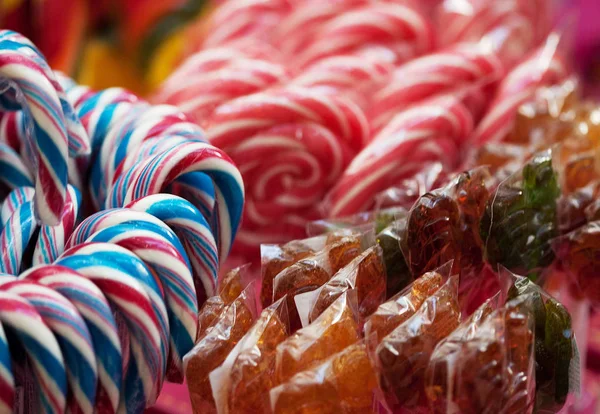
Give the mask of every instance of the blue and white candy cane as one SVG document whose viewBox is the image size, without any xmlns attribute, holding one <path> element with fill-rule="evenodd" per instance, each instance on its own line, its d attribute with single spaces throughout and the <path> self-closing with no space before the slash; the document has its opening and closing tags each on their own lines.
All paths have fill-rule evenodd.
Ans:
<svg viewBox="0 0 600 414">
<path fill-rule="evenodd" d="M 66 267 L 55 265 L 47 265 L 35 267 L 19 275 L 19 279 L 33 281 L 52 289 L 66 297 L 76 308 L 85 321 L 91 336 L 94 349 L 100 352 L 96 352 L 98 377 L 98 386 L 96 394 L 95 408 L 97 413 L 117 413 L 121 394 L 123 367 L 122 352 L 116 323 L 110 306 L 101 290 L 91 281 L 84 277 L 74 270 Z"/>
<path fill-rule="evenodd" d="M 18 295 L 0 290 L 0 321 L 6 330 L 10 330 L 18 339 L 28 357 L 39 388 L 39 401 L 24 401 L 35 406 L 39 402 L 39 412 L 51 414 L 64 412 L 66 407 L 67 385 L 67 377 L 64 360 L 58 343 L 53 333 L 46 325 L 34 306 L 25 299 Z"/>
<path fill-rule="evenodd" d="M 0 221 L 1 223 L 0 228 L 4 227 L 4 225 L 17 209 L 26 202 L 33 200 L 35 192 L 34 188 L 29 186 L 24 187 L 19 187 L 10 192 L 8 196 L 4 200 L 0 212 Z"/>
<path fill-rule="evenodd" d="M 194 142 L 190 142 L 178 146 L 155 156 L 139 164 L 135 168 L 118 178 L 112 188 L 106 202 L 108 208 L 126 205 L 145 196 L 160 193 L 180 176 L 192 172 L 203 172 L 211 178 L 215 186 L 215 210 L 211 218 L 211 228 L 217 242 L 220 262 L 224 262 L 227 257 L 236 233 L 239 226 L 244 202 L 244 188 L 242 178 L 240 173 L 231 160 L 224 152 L 209 144 Z"/>
<path fill-rule="evenodd" d="M 97 285 L 125 322 L 129 332 L 126 342 L 130 344 L 131 359 L 127 365 L 122 402 L 122 408 L 129 412 L 139 412 L 154 403 L 162 386 L 166 368 L 168 341 L 168 321 L 162 292 L 151 272 L 139 258 L 122 247 L 105 243 L 84 243 L 68 250 L 59 258 L 55 264 L 71 268 L 89 279 Z"/>
<path fill-rule="evenodd" d="M 12 31 L 2 30 L 0 34 L 0 76 L 11 88 L 0 97 L 0 105 L 6 109 L 13 110 L 21 109 L 25 118 L 24 126 L 25 148 L 36 169 L 36 183 L 35 210 L 43 224 L 55 225 L 59 222 L 65 202 L 68 174 L 69 140 L 72 144 L 72 155 L 89 151 L 88 139 L 71 106 L 65 99 L 61 88 L 43 57 L 28 39 Z M 15 102 L 21 97 L 24 102 Z"/>
<path fill-rule="evenodd" d="M 216 242 L 210 226 L 199 210 L 187 200 L 170 194 L 156 194 L 140 198 L 127 205 L 127 209 L 148 213 L 168 225 L 179 237 L 186 250 L 192 266 L 199 304 L 203 303 L 206 298 L 215 295 L 218 273 L 218 255 Z"/>
<path fill-rule="evenodd" d="M 5 143 L 0 142 L 0 181 L 12 189 L 17 187 L 28 186 L 33 186 L 33 177 L 29 170 L 18 153 Z"/>
<path fill-rule="evenodd" d="M 196 337 L 198 305 L 194 284 L 188 260 L 182 256 L 180 252 L 184 248 L 178 243 L 177 247 L 168 239 L 163 237 L 164 229 L 150 222 L 144 220 L 148 214 L 139 212 L 140 220 L 121 224 L 99 230 L 87 239 L 87 242 L 100 242 L 111 243 L 121 246 L 136 255 L 145 262 L 147 266 L 157 274 L 164 289 L 169 320 L 170 336 L 170 354 L 167 377 L 170 381 L 179 382 L 183 381 L 182 357 L 192 349 Z"/>
<path fill-rule="evenodd" d="M 13 214 L 5 222 L 0 235 L 0 245 L 3 249 L 0 258 L 0 271 L 11 274 L 17 274 L 21 271 L 23 258 L 27 247 L 39 226 L 33 216 L 33 205 L 31 199 L 31 190 L 16 189 L 8 196 L 2 211 L 2 215 L 13 210 Z M 65 242 L 73 230 L 79 211 L 80 197 L 79 192 L 69 185 L 66 199 L 65 210 L 58 225 L 54 226 L 41 225 L 39 235 L 36 240 L 33 258 L 33 264 L 51 263 L 63 252 Z M 19 206 L 18 202 L 22 202 Z"/>
<path fill-rule="evenodd" d="M 12 371 L 11 357 L 8 343 L 3 326 L 0 323 L 0 413 L 11 413 L 13 410 L 15 389 L 14 388 L 14 377 Z"/>
<path fill-rule="evenodd" d="M 27 300 L 37 311 L 46 325 L 54 334 L 60 347 L 65 363 L 69 388 L 67 405 L 72 413 L 93 413 L 96 396 L 97 379 L 98 375 L 95 353 L 89 331 L 83 319 L 75 307 L 61 294 L 43 285 L 33 282 L 6 277 L 0 277 L 0 290 L 6 292 L 15 294 Z"/>
</svg>

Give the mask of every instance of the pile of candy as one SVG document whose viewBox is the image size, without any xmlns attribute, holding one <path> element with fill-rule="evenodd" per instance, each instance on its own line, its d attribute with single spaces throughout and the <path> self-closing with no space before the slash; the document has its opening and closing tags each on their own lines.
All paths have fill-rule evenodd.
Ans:
<svg viewBox="0 0 600 414">
<path fill-rule="evenodd" d="M 3 412 L 16 408 L 30 412 L 139 412 L 156 401 L 164 380 L 183 381 L 182 357 L 193 347 L 197 334 L 198 304 L 214 294 L 219 266 L 227 257 L 242 214 L 244 195 L 242 176 L 224 152 L 205 142 L 203 131 L 172 106 L 153 106 L 120 88 L 95 92 L 51 71 L 38 49 L 27 39 L 12 31 L 0 31 L 0 193 L 2 197 L 0 233 L 0 346 L 1 374 L 0 407 Z"/>
<path fill-rule="evenodd" d="M 157 91 L 153 101 L 177 105 L 207 130 L 208 141 L 228 152 L 243 174 L 248 199 L 243 222 L 233 253 L 256 262 L 260 243 L 279 243 L 304 236 L 306 223 L 321 217 L 343 217 L 373 208 L 378 193 L 435 169 L 443 175 L 462 165 L 469 150 L 504 138 L 519 105 L 528 99 L 538 85 L 553 84 L 569 74 L 560 55 L 560 35 L 548 35 L 549 6 L 547 2 L 518 0 L 500 1 L 390 1 L 344 0 L 324 3 L 320 1 L 255 0 L 242 2 L 230 1 L 218 6 L 209 21 L 202 49 L 183 63 Z"/>
</svg>

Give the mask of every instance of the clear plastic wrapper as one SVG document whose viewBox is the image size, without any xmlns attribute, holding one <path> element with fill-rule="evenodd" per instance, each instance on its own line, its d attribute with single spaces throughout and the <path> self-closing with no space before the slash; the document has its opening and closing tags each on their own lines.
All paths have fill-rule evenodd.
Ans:
<svg viewBox="0 0 600 414">
<path fill-rule="evenodd" d="M 375 206 L 376 210 L 388 208 L 395 206 L 401 207 L 409 210 L 413 205 L 417 199 L 427 192 L 439 187 L 445 183 L 447 179 L 447 172 L 441 162 L 424 163 L 422 170 L 413 176 L 404 180 L 398 185 L 389 188 L 381 192 L 375 196 Z"/>
<path fill-rule="evenodd" d="M 534 369 L 534 320 L 525 303 L 527 297 L 520 298 L 498 309 L 499 294 L 486 302 L 451 334 L 437 345 L 432 355 L 425 375 L 426 391 L 431 412 L 440 414 L 455 413 L 467 414 L 486 413 L 492 414 L 529 413 L 533 411 L 535 382 Z"/>
<path fill-rule="evenodd" d="M 485 184 L 489 174 L 486 168 L 480 167 L 473 170 L 458 174 L 452 181 L 442 188 L 425 194 L 414 204 L 409 216 L 407 232 L 407 244 L 409 263 L 414 276 L 434 269 L 451 260 L 455 261 L 453 272 L 468 275 L 478 272 L 483 265 L 482 252 L 482 243 L 479 233 L 479 221 L 489 197 L 489 192 Z"/>
<path fill-rule="evenodd" d="M 222 311 L 191 351 L 183 358 L 185 375 L 194 413 L 216 413 L 216 408 L 209 380 L 209 374 L 223 362 L 239 340 L 243 337 L 253 324 L 256 317 L 256 303 L 253 285 L 249 285 L 235 300 Z"/>
<path fill-rule="evenodd" d="M 276 347 L 288 337 L 289 330 L 286 300 L 282 298 L 262 311 L 255 323 L 234 348 L 220 367 L 211 372 L 210 381 L 219 414 L 264 413 L 270 412 L 269 390 L 275 385 L 275 363 Z"/>
<path fill-rule="evenodd" d="M 452 276 L 440 289 L 427 299 L 419 309 L 407 320 L 397 327 L 380 341 L 378 345 L 369 347 L 373 350 L 373 356 L 379 375 L 379 383 L 384 394 L 386 403 L 388 407 L 395 410 L 401 407 L 408 412 L 414 413 L 421 412 L 428 413 L 428 405 L 425 390 L 425 372 L 432 354 L 436 345 L 458 327 L 460 320 L 460 310 L 458 300 L 458 276 Z"/>
<path fill-rule="evenodd" d="M 310 369 L 300 372 L 270 391 L 271 406 L 273 414 L 284 413 L 288 414 L 295 413 L 366 413 L 375 412 L 377 382 L 375 370 L 369 357 L 364 343 L 358 342 L 333 355 L 320 364 Z"/>
<path fill-rule="evenodd" d="M 277 346 L 276 354 L 276 375 L 278 383 L 283 383 L 299 372 L 309 369 L 335 353 L 360 340 L 360 330 L 357 321 L 356 298 L 356 292 L 353 290 L 345 292 L 311 324 L 299 330 Z"/>
<path fill-rule="evenodd" d="M 595 219 L 595 211 L 597 211 L 596 203 L 600 195 L 600 181 L 594 181 L 586 186 L 568 194 L 562 195 L 557 204 L 559 229 L 560 234 L 565 234 L 574 230 Z"/>
<path fill-rule="evenodd" d="M 589 299 L 593 306 L 600 306 L 600 221 L 594 220 L 559 238 L 553 240 L 553 248 L 562 265 L 567 273 L 575 283 L 583 296 Z"/>
<path fill-rule="evenodd" d="M 565 404 L 570 393 L 578 393 L 580 385 L 580 366 L 578 350 L 573 331 L 570 314 L 566 308 L 537 285 L 527 278 L 514 276 L 516 280 L 508 293 L 508 300 L 523 297 L 528 297 L 526 304 L 534 319 L 535 343 L 535 389 L 535 410 L 541 412 L 558 412 Z M 500 272 L 508 272 L 505 268 Z"/>
<path fill-rule="evenodd" d="M 390 298 L 403 289 L 414 279 L 408 265 L 405 255 L 401 246 L 406 243 L 406 236 L 407 216 L 396 221 L 377 234 L 377 244 L 381 247 L 387 275 L 386 290 L 386 298 Z"/>
<path fill-rule="evenodd" d="M 488 201 L 480 224 L 481 236 L 485 244 L 485 258 L 494 268 L 501 264 L 511 270 L 527 274 L 531 277 L 536 277 L 539 269 L 550 265 L 554 257 L 549 241 L 558 235 L 557 202 L 560 192 L 557 174 L 553 166 L 553 154 L 550 149 L 537 154 L 518 172 L 500 184 Z"/>
<path fill-rule="evenodd" d="M 197 341 L 207 332 L 225 308 L 233 302 L 243 291 L 249 281 L 248 270 L 248 266 L 244 265 L 227 272 L 219 282 L 218 290 L 219 294 L 208 298 L 198 313 L 198 322 Z"/>
<path fill-rule="evenodd" d="M 372 231 L 364 234 L 357 233 L 346 235 L 332 233 L 328 235 L 325 248 L 316 254 L 303 258 L 285 269 L 276 276 L 273 282 L 273 300 L 275 301 L 287 295 L 288 307 L 290 318 L 290 326 L 292 333 L 300 327 L 301 323 L 295 303 L 294 297 L 299 294 L 317 289 L 324 284 L 338 271 L 347 265 L 365 249 L 375 242 Z"/>
<path fill-rule="evenodd" d="M 354 229 L 358 231 L 363 231 L 374 227 L 376 234 L 381 231 L 395 220 L 407 215 L 407 210 L 402 207 L 391 207 L 383 209 L 376 209 L 372 211 L 362 212 L 351 216 L 336 218 L 332 218 L 313 221 L 307 224 L 307 233 L 312 236 L 316 236 L 325 233 L 333 232 L 342 229 Z"/>
<path fill-rule="evenodd" d="M 339 270 L 333 277 L 317 290 L 311 292 L 312 298 L 310 302 L 308 321 L 313 322 L 344 292 L 352 289 L 356 289 L 358 311 L 360 318 L 364 319 L 376 310 L 379 305 L 385 300 L 386 288 L 386 277 L 381 248 L 376 245 L 366 250 L 346 266 Z"/>
<path fill-rule="evenodd" d="M 413 316 L 415 312 L 419 309 L 426 299 L 433 295 L 438 289 L 442 287 L 449 277 L 452 265 L 449 263 L 440 268 L 422 275 L 407 287 L 389 300 L 379 306 L 375 312 L 368 318 L 364 326 L 365 337 L 370 338 L 374 336 L 373 340 L 380 341 L 397 327 Z"/>
</svg>

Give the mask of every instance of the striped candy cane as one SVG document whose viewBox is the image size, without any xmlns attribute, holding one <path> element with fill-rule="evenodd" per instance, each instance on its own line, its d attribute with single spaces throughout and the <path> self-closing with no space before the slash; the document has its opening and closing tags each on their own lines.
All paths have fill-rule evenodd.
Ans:
<svg viewBox="0 0 600 414">
<path fill-rule="evenodd" d="M 94 407 L 97 412 L 116 413 L 118 408 L 121 390 L 123 366 L 121 346 L 118 335 L 117 326 L 110 306 L 101 290 L 89 280 L 70 268 L 54 265 L 48 265 L 35 267 L 19 275 L 19 279 L 33 281 L 52 289 L 61 294 L 70 301 L 84 319 L 91 336 L 94 349 L 102 352 L 96 352 L 98 379 L 98 386 Z"/>
<path fill-rule="evenodd" d="M 65 363 L 69 387 L 68 400 L 68 405 L 71 412 L 93 413 L 96 396 L 96 389 L 98 373 L 95 354 L 90 334 L 84 321 L 75 307 L 61 294 L 40 284 L 23 280 L 12 280 L 5 276 L 0 279 L 0 290 L 6 292 L 17 295 L 27 300 L 40 315 L 45 325 L 53 332 L 60 347 Z"/>
<path fill-rule="evenodd" d="M 31 364 L 35 379 L 39 388 L 39 410 L 44 413 L 63 413 L 66 408 L 67 384 L 67 375 L 64 360 L 59 345 L 52 332 L 46 325 L 34 306 L 18 295 L 0 290 L 0 321 L 6 328 L 10 328 L 20 342 Z M 10 399 L 11 390 L 3 391 L 2 400 Z M 34 401 L 26 401 L 26 403 L 35 405 Z M 3 374 L 4 379 L 9 374 Z M 7 357 L 3 356 L 3 360 Z"/>
<path fill-rule="evenodd" d="M 142 259 L 153 272 L 158 275 L 164 289 L 170 329 L 170 355 L 168 371 L 171 374 L 166 377 L 172 381 L 182 382 L 183 376 L 182 357 L 192 349 L 196 335 L 198 306 L 194 284 L 188 261 L 181 255 L 180 250 L 176 247 L 166 238 L 161 235 L 162 229 L 154 224 L 143 221 L 145 213 L 138 213 L 142 220 L 121 224 L 100 230 L 88 238 L 86 242 L 96 242 L 113 243 L 128 250 Z"/>
<path fill-rule="evenodd" d="M 124 408 L 129 412 L 140 412 L 147 406 L 154 403 L 161 388 L 166 366 L 168 342 L 168 322 L 161 289 L 152 274 L 139 258 L 121 247 L 104 243 L 85 243 L 67 250 L 55 264 L 71 268 L 89 279 L 97 285 L 125 322 L 129 332 L 128 340 L 130 344 L 131 358 L 128 362 L 123 393 L 124 397 Z"/>
</svg>

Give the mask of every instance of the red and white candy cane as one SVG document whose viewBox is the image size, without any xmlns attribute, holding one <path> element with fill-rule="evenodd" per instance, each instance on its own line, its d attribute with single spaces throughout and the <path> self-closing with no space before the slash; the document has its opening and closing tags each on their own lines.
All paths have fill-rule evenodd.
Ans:
<svg viewBox="0 0 600 414">
<path fill-rule="evenodd" d="M 500 79 L 503 73 L 502 65 L 495 55 L 484 50 L 476 45 L 471 44 L 463 46 L 457 46 L 415 59 L 397 68 L 393 73 L 390 81 L 382 88 L 375 93 L 372 99 L 372 104 L 367 113 L 369 120 L 374 131 L 379 131 L 399 112 L 426 99 L 438 94 L 446 92 L 459 86 L 486 79 L 490 80 L 487 86 Z"/>
<path fill-rule="evenodd" d="M 210 19 L 208 34 L 204 40 L 204 47 L 212 47 L 224 45 L 243 38 L 259 39 L 268 42 L 274 29 L 291 9 L 291 0 L 242 0 L 240 1 L 228 1 L 219 6 Z"/>
<path fill-rule="evenodd" d="M 568 75 L 568 71 L 563 61 L 557 52 L 559 37 L 553 33 L 548 39 L 545 45 L 535 51 L 512 70 L 503 80 L 499 86 L 495 97 L 471 138 L 471 142 L 478 147 L 490 142 L 502 141 L 512 128 L 518 108 L 533 96 L 537 88 L 544 85 L 551 85 L 557 83 Z"/>
<path fill-rule="evenodd" d="M 447 95 L 424 102 L 398 114 L 354 159 L 327 197 L 330 216 L 335 217 L 351 215 L 370 208 L 377 193 L 395 184 L 419 171 L 424 162 L 439 161 L 452 168 L 458 161 L 459 149 L 473 129 L 473 119 L 470 111 L 458 97 Z"/>
<path fill-rule="evenodd" d="M 357 8 L 342 14 L 324 24 L 304 50 L 298 55 L 298 65 L 304 67 L 326 57 L 348 54 L 356 54 L 367 56 L 372 53 L 380 54 L 380 50 L 373 52 L 373 46 L 381 47 L 394 63 L 402 61 L 431 51 L 434 46 L 434 39 L 433 30 L 428 20 L 413 8 L 402 4 L 380 3 L 374 3 L 366 6 Z"/>
<path fill-rule="evenodd" d="M 264 90 L 273 85 L 280 84 L 288 79 L 287 71 L 282 65 L 268 60 L 248 57 L 231 49 L 220 48 L 205 50 L 191 57 L 173 74 L 167 79 L 154 99 L 154 101 L 178 106 L 186 114 L 200 125 L 205 126 L 214 109 L 220 105 L 235 98 Z"/>
<path fill-rule="evenodd" d="M 322 94 L 306 88 L 288 87 L 266 91 L 236 99 L 216 109 L 207 132 L 210 142 L 227 151 L 242 172 L 246 186 L 246 208 L 244 214 L 244 227 L 238 239 L 249 241 L 244 249 L 256 249 L 259 244 L 260 234 L 265 232 L 278 233 L 277 239 L 284 240 L 303 228 L 307 219 L 313 219 L 316 212 L 315 205 L 337 179 L 354 154 L 358 152 L 368 138 L 369 130 L 364 114 L 354 103 L 342 97 Z M 243 235 L 245 231 L 254 233 L 252 241 Z M 265 163 L 265 154 L 270 154 L 269 161 Z"/>
</svg>

